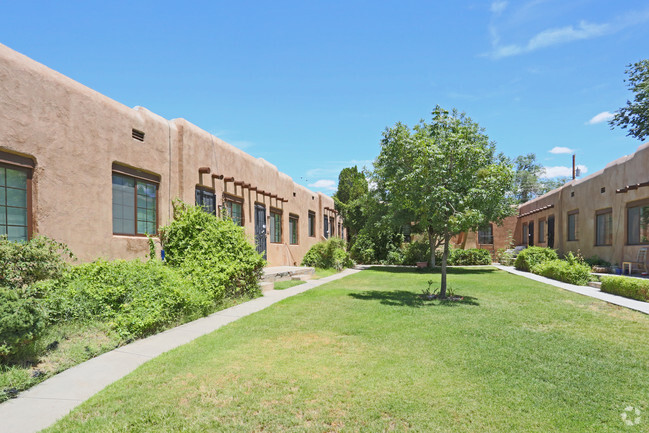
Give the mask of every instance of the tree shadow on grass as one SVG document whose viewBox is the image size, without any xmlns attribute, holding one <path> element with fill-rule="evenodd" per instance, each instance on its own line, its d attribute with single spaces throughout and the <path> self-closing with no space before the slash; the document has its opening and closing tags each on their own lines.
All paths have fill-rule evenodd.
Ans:
<svg viewBox="0 0 649 433">
<path fill-rule="evenodd" d="M 419 294 L 404 290 L 395 290 L 393 291 L 367 291 L 359 293 L 350 293 L 349 296 L 355 299 L 373 301 L 379 301 L 382 305 L 395 306 L 402 306 L 414 308 L 418 308 L 430 306 L 436 306 L 457 307 L 462 305 L 479 306 L 476 297 L 464 296 L 462 300 L 450 300 L 426 299 Z"/>
<path fill-rule="evenodd" d="M 392 273 L 415 274 L 441 274 L 441 267 L 429 268 L 421 268 L 397 266 L 371 266 L 368 270 L 380 272 Z M 485 275 L 500 272 L 500 270 L 494 267 L 480 266 L 476 266 L 474 267 L 447 267 L 447 274 L 452 275 Z"/>
</svg>

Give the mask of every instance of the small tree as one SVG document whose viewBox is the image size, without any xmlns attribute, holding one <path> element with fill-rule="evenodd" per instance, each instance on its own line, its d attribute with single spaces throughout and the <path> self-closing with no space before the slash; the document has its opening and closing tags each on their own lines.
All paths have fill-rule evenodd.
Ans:
<svg viewBox="0 0 649 433">
<path fill-rule="evenodd" d="M 363 172 L 359 171 L 357 166 L 342 169 L 339 175 L 338 188 L 337 192 L 333 196 L 336 208 L 340 213 L 343 218 L 345 227 L 347 228 L 348 237 L 354 237 L 364 225 L 363 210 L 363 204 L 368 192 L 368 183 Z"/>
<path fill-rule="evenodd" d="M 624 72 L 630 77 L 626 80 L 628 83 L 628 87 L 635 95 L 633 102 L 627 100 L 627 105 L 619 109 L 609 124 L 613 128 L 617 126 L 624 129 L 629 128 L 628 135 L 636 138 L 642 141 L 649 136 L 649 58 L 626 66 L 629 68 Z"/>
<path fill-rule="evenodd" d="M 491 143 L 481 127 L 463 113 L 449 112 L 437 106 L 432 113 L 432 123 L 426 123 L 422 121 L 412 129 L 401 123 L 385 130 L 381 144 L 381 151 L 375 163 L 375 180 L 395 219 L 409 217 L 428 233 L 432 257 L 436 240 L 440 239 L 443 249 L 440 298 L 446 297 L 447 279 L 447 262 L 451 237 L 464 231 L 473 230 L 489 222 L 500 222 L 513 211 L 511 198 L 507 194 L 512 190 L 513 170 L 503 155 L 495 155 L 495 145 Z"/>
</svg>

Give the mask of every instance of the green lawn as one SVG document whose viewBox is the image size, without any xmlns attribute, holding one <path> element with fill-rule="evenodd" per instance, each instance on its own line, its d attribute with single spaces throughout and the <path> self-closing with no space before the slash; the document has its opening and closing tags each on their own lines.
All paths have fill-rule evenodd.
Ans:
<svg viewBox="0 0 649 433">
<path fill-rule="evenodd" d="M 649 320 L 648 316 L 499 271 L 484 269 L 453 269 L 448 282 L 455 293 L 464 296 L 463 302 L 424 301 L 418 296 L 431 278 L 439 282 L 439 275 L 409 270 L 383 269 L 365 271 L 297 295 L 155 359 L 86 402 L 53 427 L 50 432 L 111 432 L 300 431 L 327 432 L 331 431 L 510 432 L 600 432 L 647 431 L 649 412 Z M 628 405 L 642 410 L 641 424 L 627 428 L 622 421 L 621 414 Z"/>
<path fill-rule="evenodd" d="M 295 280 L 292 280 L 288 281 L 283 281 L 275 282 L 274 285 L 274 290 L 282 290 L 299 285 L 306 283 L 306 281 Z"/>
</svg>

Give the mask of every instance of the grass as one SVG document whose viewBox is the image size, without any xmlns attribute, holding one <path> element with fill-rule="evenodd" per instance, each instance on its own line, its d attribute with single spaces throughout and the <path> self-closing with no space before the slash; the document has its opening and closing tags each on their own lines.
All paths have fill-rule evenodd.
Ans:
<svg viewBox="0 0 649 433">
<path fill-rule="evenodd" d="M 431 278 L 438 285 L 439 275 L 416 270 L 388 268 L 361 272 L 288 299 L 152 360 L 81 405 L 47 432 L 192 432 L 215 431 L 250 432 L 410 431 L 425 432 L 627 432 L 620 415 L 628 405 L 642 410 L 642 423 L 627 431 L 645 431 L 649 399 L 649 318 L 642 314 L 493 269 L 452 269 L 448 279 L 452 290 L 465 298 L 459 302 L 424 300 L 419 295 Z"/>
<path fill-rule="evenodd" d="M 61 323 L 50 325 L 34 344 L 25 348 L 16 358 L 22 360 L 12 365 L 6 365 L 0 364 L 0 403 L 16 396 L 19 392 L 30 388 L 56 374 L 106 352 L 130 342 L 113 331 L 108 323 L 98 321 L 87 323 Z M 218 311 L 249 300 L 249 296 L 235 299 L 226 299 L 220 304 L 214 307 L 213 311 Z M 177 322 L 163 328 L 168 329 L 190 320 L 192 318 L 182 318 Z"/>
<path fill-rule="evenodd" d="M 274 290 L 282 290 L 299 285 L 306 283 L 306 281 L 296 280 L 293 280 L 289 281 L 283 281 L 275 282 L 274 285 Z"/>
<path fill-rule="evenodd" d="M 0 402 L 12 397 L 18 392 L 27 389 L 64 370 L 117 347 L 121 341 L 120 337 L 109 328 L 105 323 L 95 322 L 91 323 L 74 323 L 62 324 L 49 327 L 33 346 L 29 347 L 21 354 L 22 362 L 16 365 L 0 365 Z"/>
<path fill-rule="evenodd" d="M 312 279 L 319 279 L 324 278 L 338 273 L 341 272 L 337 270 L 332 268 L 316 268 L 313 276 Z"/>
</svg>

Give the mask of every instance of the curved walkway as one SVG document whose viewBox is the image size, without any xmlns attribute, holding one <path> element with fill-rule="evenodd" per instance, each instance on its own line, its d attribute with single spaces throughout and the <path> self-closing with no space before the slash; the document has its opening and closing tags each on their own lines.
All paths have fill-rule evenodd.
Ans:
<svg viewBox="0 0 649 433">
<path fill-rule="evenodd" d="M 528 278 L 537 281 L 564 289 L 573 292 L 601 300 L 609 303 L 638 311 L 649 315 L 649 303 L 603 292 L 600 289 L 588 286 L 580 286 L 566 283 L 527 272 L 517 270 L 513 267 L 493 264 L 493 266 L 510 273 Z"/>
<path fill-rule="evenodd" d="M 70 412 L 74 408 L 110 384 L 125 376 L 152 358 L 218 329 L 223 326 L 240 318 L 264 309 L 277 302 L 326 283 L 361 271 L 348 269 L 337 274 L 321 279 L 308 281 L 304 284 L 280 291 L 272 290 L 264 293 L 264 296 L 215 313 L 211 315 L 118 348 L 64 371 L 34 387 L 21 393 L 16 399 L 12 399 L 0 404 L 0 433 L 27 433 L 36 432 L 47 427 Z"/>
</svg>

